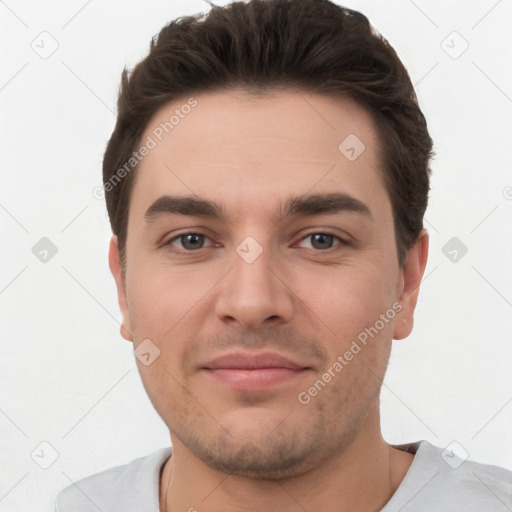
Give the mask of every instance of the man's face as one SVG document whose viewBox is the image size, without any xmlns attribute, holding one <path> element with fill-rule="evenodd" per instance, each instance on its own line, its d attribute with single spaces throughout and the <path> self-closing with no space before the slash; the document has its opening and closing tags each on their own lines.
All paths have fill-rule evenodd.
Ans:
<svg viewBox="0 0 512 512">
<path fill-rule="evenodd" d="M 391 204 L 383 182 L 377 135 L 372 118 L 353 101 L 303 93 L 277 93 L 267 97 L 250 96 L 239 91 L 196 94 L 197 105 L 159 143 L 153 134 L 188 98 L 166 105 L 151 121 L 142 140 L 150 136 L 158 142 L 141 163 L 131 195 L 128 227 L 126 281 L 121 281 L 115 241 L 111 247 L 111 267 L 117 280 L 125 337 L 133 341 L 135 348 L 144 340 L 151 360 L 158 346 L 160 354 L 149 366 L 138 362 L 143 383 L 155 407 L 170 430 L 175 450 L 184 449 L 216 469 L 256 477 L 276 477 L 294 475 L 345 449 L 360 434 L 378 429 L 378 397 L 389 356 L 392 337 L 404 338 L 410 331 L 417 290 L 407 289 L 407 272 L 398 265 Z"/>
</svg>

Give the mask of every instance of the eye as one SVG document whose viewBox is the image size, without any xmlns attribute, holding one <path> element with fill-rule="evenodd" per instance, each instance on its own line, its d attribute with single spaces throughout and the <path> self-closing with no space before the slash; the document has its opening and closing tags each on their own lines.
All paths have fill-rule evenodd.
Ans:
<svg viewBox="0 0 512 512">
<path fill-rule="evenodd" d="M 345 245 L 348 243 L 346 241 L 335 235 L 327 233 L 311 233 L 306 236 L 300 241 L 299 246 L 304 247 L 306 246 L 302 245 L 309 240 L 312 248 L 322 250 L 331 249 L 333 246 L 335 241 L 338 241 L 340 245 Z"/>
<path fill-rule="evenodd" d="M 183 249 L 188 252 L 204 248 L 206 240 L 210 240 L 206 236 L 198 233 L 185 233 L 170 239 L 165 245 L 168 245 L 178 249 Z"/>
</svg>

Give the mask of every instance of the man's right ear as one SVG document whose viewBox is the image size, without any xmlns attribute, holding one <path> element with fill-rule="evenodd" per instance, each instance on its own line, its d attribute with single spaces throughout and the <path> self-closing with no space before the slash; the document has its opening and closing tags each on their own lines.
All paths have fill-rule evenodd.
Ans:
<svg viewBox="0 0 512 512">
<path fill-rule="evenodd" d="M 113 235 L 110 242 L 109 253 L 109 266 L 116 283 L 119 305 L 123 318 L 123 319 L 120 329 L 121 336 L 128 341 L 133 341 L 133 337 L 131 331 L 127 304 L 126 285 L 125 280 L 122 273 L 118 243 L 118 239 L 116 235 Z"/>
</svg>

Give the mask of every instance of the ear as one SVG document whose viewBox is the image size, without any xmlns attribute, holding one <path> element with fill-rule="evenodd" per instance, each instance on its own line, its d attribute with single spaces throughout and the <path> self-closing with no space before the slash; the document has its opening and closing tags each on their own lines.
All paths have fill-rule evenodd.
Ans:
<svg viewBox="0 0 512 512">
<path fill-rule="evenodd" d="M 402 308 L 396 318 L 394 326 L 393 338 L 398 340 L 408 337 L 412 330 L 414 319 L 414 312 L 418 297 L 420 285 L 425 270 L 428 257 L 429 237 L 425 229 L 423 229 L 414 245 L 407 252 L 405 264 L 401 269 L 401 277 L 397 292 L 398 300 L 402 306 Z"/>
<path fill-rule="evenodd" d="M 109 253 L 109 266 L 112 274 L 116 282 L 119 306 L 123 317 L 123 320 L 120 329 L 121 336 L 128 341 L 133 341 L 129 320 L 129 314 L 127 304 L 126 285 L 125 278 L 123 275 L 120 262 L 120 256 L 117 236 L 113 235 L 110 242 Z"/>
</svg>

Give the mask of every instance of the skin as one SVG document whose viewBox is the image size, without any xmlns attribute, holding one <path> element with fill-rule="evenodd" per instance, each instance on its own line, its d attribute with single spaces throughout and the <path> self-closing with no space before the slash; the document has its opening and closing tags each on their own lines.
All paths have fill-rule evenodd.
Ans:
<svg viewBox="0 0 512 512">
<path fill-rule="evenodd" d="M 126 270 L 120 267 L 117 239 L 112 237 L 109 259 L 123 316 L 121 334 L 136 347 L 148 337 L 160 350 L 160 356 L 147 366 L 138 362 L 141 377 L 150 399 L 169 429 L 174 452 L 162 471 L 160 490 L 161 510 L 238 511 L 276 510 L 379 511 L 392 496 L 411 465 L 414 456 L 392 448 L 381 438 L 379 396 L 393 341 L 409 335 L 428 251 L 428 234 L 423 230 L 401 268 L 398 262 L 391 204 L 382 179 L 379 139 L 370 114 L 351 100 L 290 91 L 254 96 L 240 90 L 194 94 L 198 104 L 141 162 L 132 191 L 128 224 Z M 309 369 L 264 391 L 239 391 L 219 382 L 201 369 L 206 362 L 224 353 L 241 350 L 252 353 L 275 351 Z M 370 215 L 348 211 L 278 217 L 279 207 L 292 197 L 340 192 L 364 202 Z M 224 220 L 194 215 L 164 214 L 149 222 L 143 217 L 152 203 L 164 194 L 193 197 L 213 201 L 227 211 Z M 312 386 L 363 331 L 396 304 L 402 309 L 305 405 L 296 398 Z M 354 161 L 349 161 L 338 149 L 339 144 L 352 132 L 365 144 L 365 151 Z M 250 235 L 263 250 L 255 262 L 247 263 L 235 249 Z M 163 107 L 152 119 L 143 138 L 188 100 L 188 96 Z M 205 234 L 203 247 L 193 250 L 179 235 L 186 233 Z M 315 243 L 314 233 L 334 234 L 323 248 Z"/>
</svg>

